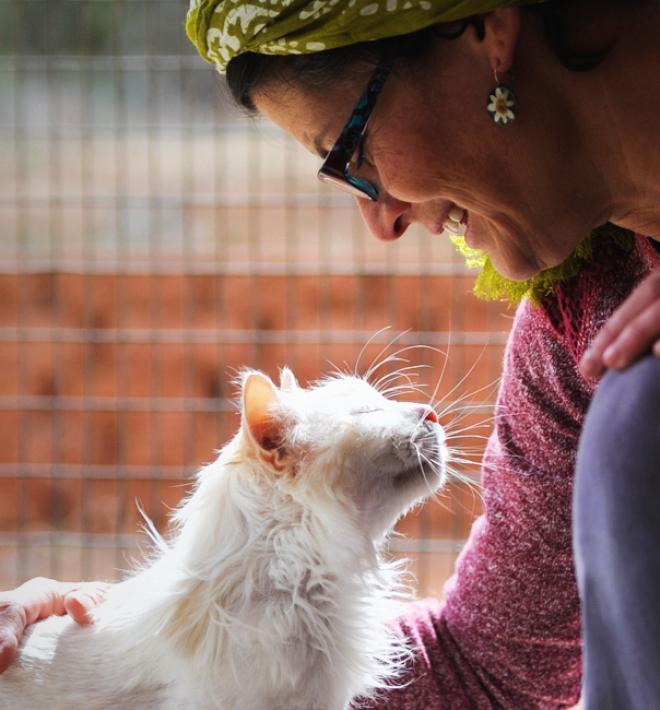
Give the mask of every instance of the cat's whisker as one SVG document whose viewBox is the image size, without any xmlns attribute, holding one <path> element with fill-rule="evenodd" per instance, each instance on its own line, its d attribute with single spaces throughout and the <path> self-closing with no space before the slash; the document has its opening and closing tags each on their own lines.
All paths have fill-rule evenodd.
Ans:
<svg viewBox="0 0 660 710">
<path fill-rule="evenodd" d="M 391 381 L 404 378 L 411 382 L 413 377 L 419 377 L 419 375 L 416 371 L 423 367 L 419 365 L 410 365 L 398 369 L 391 373 L 384 375 L 374 382 L 372 386 L 379 391 L 382 391 L 384 386 Z"/>
<path fill-rule="evenodd" d="M 454 466 L 448 467 L 447 474 L 452 481 L 459 484 L 467 486 L 469 488 L 473 488 L 478 492 L 481 488 L 481 477 L 478 471 L 474 471 L 472 467 L 461 464 L 457 464 Z"/>
<path fill-rule="evenodd" d="M 400 356 L 395 353 L 393 353 L 382 359 L 369 373 L 369 377 L 365 377 L 364 379 L 371 384 L 373 380 L 373 377 L 379 370 L 387 365 L 392 365 L 398 362 L 405 363 L 406 365 L 411 361 L 406 358 Z M 399 367 L 393 372 L 399 372 L 405 368 Z M 386 377 L 391 373 L 387 373 L 383 376 Z M 416 367 L 414 364 L 412 367 Z"/>
<path fill-rule="evenodd" d="M 339 377 L 346 376 L 351 371 L 347 369 L 345 371 L 337 365 L 332 361 L 326 357 L 325 362 L 330 368 L 334 375 Z M 345 362 L 345 364 L 348 369 L 348 366 Z"/>
<path fill-rule="evenodd" d="M 380 385 L 384 382 L 404 376 L 404 373 L 411 373 L 407 375 L 410 377 L 414 376 L 419 378 L 420 374 L 416 371 L 429 367 L 428 365 L 420 364 L 413 365 L 409 365 L 405 367 L 399 368 L 390 373 L 386 373 L 373 383 L 373 386 L 377 389 L 379 389 Z"/>
<path fill-rule="evenodd" d="M 447 348 L 444 361 L 440 372 L 438 378 L 436 387 L 434 391 L 432 402 L 435 402 L 435 397 L 441 383 L 444 379 L 444 377 L 449 360 L 449 354 L 451 347 L 451 334 L 452 332 L 450 328 L 448 332 Z"/>
<path fill-rule="evenodd" d="M 384 366 L 389 365 L 396 363 L 403 363 L 408 364 L 409 360 L 398 356 L 394 354 L 391 354 L 379 362 L 374 368 L 369 370 L 368 376 L 365 376 L 363 379 L 371 384 L 372 383 L 372 379 L 375 373 Z"/>
<path fill-rule="evenodd" d="M 422 350 L 429 351 L 442 355 L 442 356 L 446 356 L 445 352 L 436 347 L 425 344 L 416 343 L 416 344 L 407 345 L 397 350 L 390 355 L 395 356 L 400 356 L 404 353 L 408 353 L 412 351 Z M 420 366 L 422 365 L 426 367 L 430 366 L 421 362 Z"/>
<path fill-rule="evenodd" d="M 482 467 L 484 463 L 481 453 L 474 452 L 473 454 L 468 453 L 463 455 L 459 452 L 453 451 L 450 457 L 450 461 L 458 463 L 464 463 L 468 464 L 472 466 Z"/>
<path fill-rule="evenodd" d="M 471 466 L 479 467 L 481 465 L 481 461 L 479 460 L 457 456 L 453 456 L 449 458 L 453 464 L 465 464 Z"/>
<path fill-rule="evenodd" d="M 473 502 L 475 499 L 483 503 L 483 496 L 480 484 L 469 476 L 462 473 L 456 470 L 447 471 L 456 484 L 464 486 L 471 494 Z M 471 510 L 462 503 L 458 497 L 454 496 L 452 499 L 454 509 L 457 507 L 470 514 L 470 518 L 474 516 L 474 510 Z"/>
<path fill-rule="evenodd" d="M 456 436 L 447 436 L 447 443 L 448 447 L 452 447 L 455 440 L 466 439 L 472 441 L 476 440 L 484 442 L 480 449 L 476 447 L 471 451 L 469 447 L 465 447 L 461 446 L 461 452 L 472 453 L 475 455 L 483 455 L 483 446 L 489 441 L 490 437 L 485 435 L 478 435 L 463 434 Z"/>
<path fill-rule="evenodd" d="M 402 372 L 394 376 L 395 375 L 389 377 L 377 386 L 373 387 L 382 394 L 393 389 L 395 387 L 400 387 L 405 386 L 422 393 L 425 397 L 427 393 L 423 390 L 428 386 L 424 383 L 419 381 L 419 377 L 414 373 Z M 394 384 L 399 380 L 403 380 L 403 384 Z"/>
<path fill-rule="evenodd" d="M 370 381 L 375 368 L 379 367 L 380 359 L 395 343 L 406 335 L 410 330 L 408 329 L 401 332 L 392 338 L 378 353 L 372 360 L 363 377 L 366 381 Z"/>
<path fill-rule="evenodd" d="M 412 394 L 417 393 L 423 396 L 426 394 L 420 387 L 407 385 L 399 385 L 380 391 L 383 396 L 391 399 L 393 395 L 399 395 L 404 393 L 408 393 Z"/>
<path fill-rule="evenodd" d="M 374 333 L 369 337 L 362 347 L 357 357 L 354 369 L 353 370 L 353 375 L 356 377 L 360 377 L 360 368 L 361 360 L 368 347 L 373 343 L 376 338 L 386 331 L 391 329 L 391 326 L 387 325 L 389 326 L 385 326 Z"/>
<path fill-rule="evenodd" d="M 462 463 L 468 467 L 478 469 L 475 473 L 475 477 L 480 479 L 482 474 L 487 471 L 493 470 L 494 465 L 485 461 L 467 461 L 463 462 L 458 458 L 454 458 L 450 456 L 449 459 L 449 464 L 452 466 L 455 460 L 458 464 Z M 477 482 L 472 478 L 473 482 Z M 449 471 L 449 465 L 448 468 Z"/>
<path fill-rule="evenodd" d="M 471 404 L 466 404 L 456 407 L 452 407 L 448 413 L 452 415 L 457 412 L 467 411 L 471 413 L 478 410 L 484 409 L 488 410 L 493 408 L 493 403 L 469 403 Z"/>
<path fill-rule="evenodd" d="M 458 416 L 452 418 L 450 423 L 446 427 L 447 430 L 456 431 L 456 425 L 461 423 L 473 413 L 469 404 L 462 407 Z M 485 409 L 488 411 L 490 408 L 490 412 L 488 419 L 493 419 L 494 421 L 495 416 L 492 412 L 492 407 L 480 407 L 481 410 Z M 437 416 L 447 418 L 454 412 L 448 412 L 446 411 L 441 414 Z"/>
<path fill-rule="evenodd" d="M 485 391 L 494 389 L 499 384 L 499 378 L 496 379 L 476 389 L 465 393 L 460 397 L 451 401 L 442 409 L 438 411 L 438 415 L 442 416 L 453 411 L 453 407 L 465 401 L 467 398 L 472 397 Z M 449 391 L 449 392 L 445 394 L 441 400 L 436 404 L 441 405 L 444 400 L 461 384 L 464 378 Z"/>
<path fill-rule="evenodd" d="M 445 428 L 447 435 L 452 435 L 460 433 L 463 433 L 472 429 L 482 429 L 486 427 L 489 427 L 497 420 L 491 415 L 482 418 L 474 422 L 468 422 L 467 419 L 469 415 L 466 414 L 449 423 Z"/>
<path fill-rule="evenodd" d="M 429 398 L 428 403 L 435 411 L 436 407 L 436 398 L 441 384 L 444 378 L 445 373 L 449 358 L 449 353 L 451 338 L 451 331 L 448 338 L 447 351 L 444 355 L 444 360 L 442 368 L 440 373 L 437 379 L 436 384 Z"/>
<path fill-rule="evenodd" d="M 455 424 L 460 424 L 465 418 L 453 422 L 444 429 L 449 439 L 452 438 L 459 434 L 463 434 L 472 430 L 479 429 L 483 429 L 491 426 L 495 419 L 494 417 L 490 416 L 475 422 L 459 427 Z"/>
<path fill-rule="evenodd" d="M 390 354 L 386 359 L 372 365 L 365 377 L 369 382 L 372 375 L 385 364 L 389 361 L 389 358 L 394 358 L 399 357 L 404 353 L 416 350 L 427 350 L 444 355 L 446 354 L 436 347 L 423 344 L 411 344 L 403 347 Z M 405 331 L 405 335 L 410 331 Z M 384 350 L 379 355 L 379 356 L 386 350 Z"/>
<path fill-rule="evenodd" d="M 471 446 L 460 445 L 460 448 L 454 445 L 451 438 L 447 438 L 446 443 L 448 450 L 454 453 L 467 453 L 481 456 L 483 454 L 484 444 L 488 442 L 489 437 L 480 435 L 477 435 L 476 438 L 483 442 L 479 444 Z M 474 438 L 467 435 L 462 435 L 456 438 Z"/>
<path fill-rule="evenodd" d="M 441 405 L 450 395 L 463 385 L 463 384 L 472 374 L 481 360 L 486 349 L 487 345 L 484 345 L 475 361 L 468 370 L 452 388 L 438 401 L 437 406 Z M 485 386 L 489 387 L 498 382 L 500 378 L 496 378 L 493 382 Z M 482 390 L 477 390 L 478 392 Z"/>
<path fill-rule="evenodd" d="M 417 385 L 411 382 L 397 385 L 392 385 L 388 387 L 378 389 L 379 393 L 383 396 L 389 399 L 393 399 L 393 396 L 400 393 L 417 393 L 424 394 L 423 385 Z"/>
<path fill-rule="evenodd" d="M 449 457 L 447 468 L 448 473 L 456 474 L 461 480 L 466 477 L 466 475 L 461 473 L 457 467 L 457 466 L 466 467 L 474 472 L 472 474 L 467 476 L 473 484 L 474 483 L 479 483 L 480 477 L 481 463 L 473 460 L 464 460 L 459 457 Z"/>
<path fill-rule="evenodd" d="M 420 469 L 420 472 L 430 496 L 434 495 L 436 491 L 435 490 L 429 481 L 426 475 L 425 467 L 424 462 L 426 462 L 429 466 L 434 467 L 433 463 L 419 450 L 419 448 L 415 447 L 415 453 L 416 453 Z"/>
<path fill-rule="evenodd" d="M 449 391 L 445 393 L 441 399 L 436 402 L 435 406 L 437 411 L 439 415 L 444 413 L 449 406 L 457 401 L 461 401 L 465 395 L 457 400 L 452 400 L 450 404 L 444 409 L 438 409 L 443 403 L 446 400 L 458 389 L 459 389 L 466 380 L 472 373 L 478 364 L 478 359 L 471 367 L 465 375 L 457 382 L 454 385 Z"/>
<path fill-rule="evenodd" d="M 447 430 L 456 431 L 458 425 L 463 423 L 470 417 L 474 415 L 478 415 L 482 417 L 487 413 L 487 420 L 496 421 L 496 417 L 491 406 L 482 406 L 473 409 L 471 405 L 464 405 L 458 411 L 458 415 L 453 412 L 445 413 L 437 416 L 442 416 L 445 420 L 449 419 L 449 423 L 445 427 Z"/>
</svg>

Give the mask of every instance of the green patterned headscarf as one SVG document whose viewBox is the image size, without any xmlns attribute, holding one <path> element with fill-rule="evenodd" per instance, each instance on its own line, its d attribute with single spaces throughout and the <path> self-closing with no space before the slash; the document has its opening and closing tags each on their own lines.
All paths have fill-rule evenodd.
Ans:
<svg viewBox="0 0 660 710">
<path fill-rule="evenodd" d="M 273 55 L 311 53 L 410 33 L 438 23 L 455 21 L 501 7 L 522 4 L 530 0 L 217 0 L 191 0 L 186 23 L 187 34 L 203 58 L 216 66 L 220 73 L 224 73 L 230 60 L 245 52 Z"/>
</svg>

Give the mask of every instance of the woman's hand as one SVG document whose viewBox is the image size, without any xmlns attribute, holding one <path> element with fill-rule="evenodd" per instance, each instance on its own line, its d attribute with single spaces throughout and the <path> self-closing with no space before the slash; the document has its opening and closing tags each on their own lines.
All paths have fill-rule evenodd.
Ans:
<svg viewBox="0 0 660 710">
<path fill-rule="evenodd" d="M 623 369 L 645 354 L 652 350 L 656 357 L 660 357 L 660 269 L 654 271 L 644 280 L 609 318 L 581 360 L 579 368 L 584 377 L 599 378 L 607 368 Z"/>
<path fill-rule="evenodd" d="M 104 599 L 110 585 L 98 582 L 78 583 L 65 583 L 45 578 L 34 578 L 14 590 L 0 593 L 0 674 L 8 667 L 14 659 L 24 631 L 28 625 L 52 615 L 61 615 L 68 613 L 78 624 L 87 624 L 91 622 L 90 612 Z"/>
</svg>

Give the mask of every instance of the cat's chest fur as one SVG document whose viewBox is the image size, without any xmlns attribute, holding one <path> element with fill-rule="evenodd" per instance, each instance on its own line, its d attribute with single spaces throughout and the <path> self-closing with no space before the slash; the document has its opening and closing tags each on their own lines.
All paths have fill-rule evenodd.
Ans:
<svg viewBox="0 0 660 710">
<path fill-rule="evenodd" d="M 106 710 L 110 708 L 258 710 L 345 710 L 354 699 L 391 683 L 404 660 L 403 645 L 388 625 L 398 606 L 391 600 L 398 587 L 398 567 L 381 559 L 378 548 L 390 527 L 409 506 L 437 489 L 443 481 L 445 456 L 442 431 L 429 407 L 391 402 L 360 379 L 339 377 L 304 391 L 286 371 L 279 389 L 260 373 L 246 373 L 242 385 L 243 422 L 239 433 L 223 450 L 217 460 L 201 471 L 194 491 L 173 518 L 177 532 L 168 543 L 155 539 L 159 550 L 150 564 L 113 588 L 107 601 L 97 610 L 93 626 L 81 628 L 66 619 L 51 619 L 36 625 L 26 638 L 16 665 L 0 677 L 0 708 L 29 710 Z"/>
</svg>

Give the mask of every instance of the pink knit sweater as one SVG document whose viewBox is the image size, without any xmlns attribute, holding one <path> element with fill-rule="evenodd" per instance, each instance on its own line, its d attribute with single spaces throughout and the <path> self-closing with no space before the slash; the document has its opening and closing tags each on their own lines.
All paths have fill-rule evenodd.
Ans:
<svg viewBox="0 0 660 710">
<path fill-rule="evenodd" d="M 660 257 L 645 239 L 638 238 L 629 252 L 604 239 L 596 247 L 594 258 L 576 278 L 564 283 L 538 308 L 524 301 L 518 309 L 508 343 L 497 405 L 497 423 L 488 445 L 482 469 L 484 514 L 475 522 L 468 541 L 445 588 L 445 601 L 424 600 L 414 604 L 399 624 L 415 650 L 415 662 L 410 666 L 406 687 L 391 691 L 364 707 L 409 710 L 453 710 L 495 708 L 517 710 L 570 707 L 579 700 L 581 665 L 579 606 L 571 546 L 571 498 L 576 449 L 583 419 L 595 385 L 581 377 L 576 367 L 581 356 L 606 319 L 650 269 L 660 267 Z"/>
</svg>

